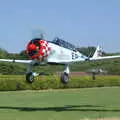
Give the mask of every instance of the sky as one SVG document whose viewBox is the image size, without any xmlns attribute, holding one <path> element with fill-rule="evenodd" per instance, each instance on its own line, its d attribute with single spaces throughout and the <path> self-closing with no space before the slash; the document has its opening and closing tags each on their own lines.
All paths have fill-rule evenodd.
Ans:
<svg viewBox="0 0 120 120">
<path fill-rule="evenodd" d="M 37 29 L 41 30 L 45 35 L 45 39 L 48 40 L 53 40 L 56 36 L 61 38 L 73 44 L 77 47 L 94 46 L 101 45 L 103 48 L 105 52 L 120 52 L 120 0 L 0 0 L 0 47 L 8 51 L 8 52 L 15 53 L 19 52 L 25 49 L 28 42 L 30 40 L 33 38 L 33 32 L 36 28 Z"/>
</svg>

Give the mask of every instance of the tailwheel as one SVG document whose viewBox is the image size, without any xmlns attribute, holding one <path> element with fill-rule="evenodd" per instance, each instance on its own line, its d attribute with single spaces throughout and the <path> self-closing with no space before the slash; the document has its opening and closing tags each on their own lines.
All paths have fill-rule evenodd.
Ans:
<svg viewBox="0 0 120 120">
<path fill-rule="evenodd" d="M 63 84 L 67 84 L 69 80 L 69 75 L 68 74 L 64 72 L 64 73 L 61 74 L 61 78 L 60 79 Z"/>
<path fill-rule="evenodd" d="M 28 73 L 26 75 L 26 81 L 29 83 L 33 83 L 34 79 L 34 76 L 32 72 Z"/>
</svg>

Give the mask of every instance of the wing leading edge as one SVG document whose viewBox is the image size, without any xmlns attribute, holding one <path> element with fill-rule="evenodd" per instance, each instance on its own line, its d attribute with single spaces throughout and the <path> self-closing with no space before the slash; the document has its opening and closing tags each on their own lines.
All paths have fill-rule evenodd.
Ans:
<svg viewBox="0 0 120 120">
<path fill-rule="evenodd" d="M 109 59 L 116 58 L 120 58 L 120 56 L 107 56 L 103 57 L 99 57 L 93 58 L 94 57 L 90 58 L 88 59 L 90 60 L 96 60 Z"/>
<path fill-rule="evenodd" d="M 28 64 L 32 62 L 32 60 L 21 60 L 9 59 L 0 59 L 0 62 L 8 62 L 19 63 L 23 63 Z"/>
</svg>

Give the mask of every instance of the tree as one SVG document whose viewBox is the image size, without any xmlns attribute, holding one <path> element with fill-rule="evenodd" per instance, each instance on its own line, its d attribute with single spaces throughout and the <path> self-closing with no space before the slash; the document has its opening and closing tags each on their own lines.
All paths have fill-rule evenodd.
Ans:
<svg viewBox="0 0 120 120">
<path fill-rule="evenodd" d="M 19 54 L 20 58 L 24 59 L 28 59 L 28 57 L 25 50 L 21 51 Z"/>
<path fill-rule="evenodd" d="M 85 47 L 77 48 L 78 51 L 89 57 L 92 57 L 96 49 L 96 47 L 92 46 L 87 46 L 89 47 Z"/>
<path fill-rule="evenodd" d="M 0 49 L 0 58 L 3 59 L 3 58 L 7 58 L 8 54 L 9 53 L 5 50 L 1 48 Z"/>
</svg>

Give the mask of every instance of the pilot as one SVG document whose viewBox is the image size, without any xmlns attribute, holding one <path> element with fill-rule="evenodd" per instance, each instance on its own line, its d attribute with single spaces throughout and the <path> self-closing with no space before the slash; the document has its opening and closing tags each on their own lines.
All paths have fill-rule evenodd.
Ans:
<svg viewBox="0 0 120 120">
<path fill-rule="evenodd" d="M 57 36 L 56 40 L 56 44 L 59 45 L 60 45 L 60 40 Z"/>
</svg>

